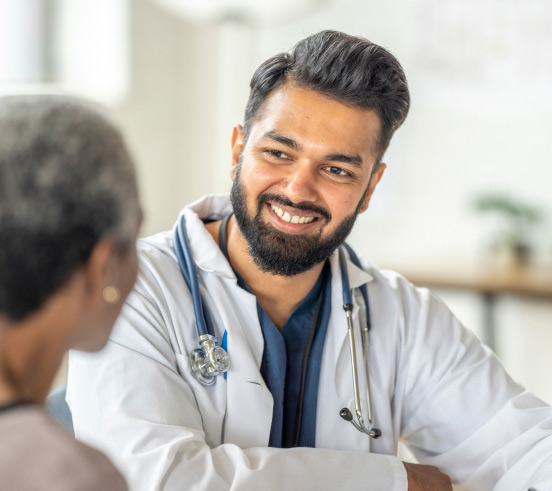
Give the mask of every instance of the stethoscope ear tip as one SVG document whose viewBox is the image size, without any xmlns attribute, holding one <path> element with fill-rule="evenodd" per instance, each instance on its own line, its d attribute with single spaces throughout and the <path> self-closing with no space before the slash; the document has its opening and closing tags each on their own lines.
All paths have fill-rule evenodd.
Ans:
<svg viewBox="0 0 552 491">
<path fill-rule="evenodd" d="M 351 412 L 348 408 L 345 407 L 341 409 L 339 414 L 344 420 L 349 422 L 352 421 L 353 417 L 352 413 Z"/>
<path fill-rule="evenodd" d="M 351 411 L 346 407 L 345 407 L 340 410 L 339 414 L 341 418 L 348 422 L 351 422 L 356 429 L 366 434 L 375 439 L 381 438 L 382 433 L 380 429 L 375 427 L 367 428 L 363 423 L 361 419 L 359 422 L 353 421 L 353 415 Z"/>
<path fill-rule="evenodd" d="M 376 439 L 380 438 L 382 434 L 381 430 L 377 428 L 372 428 L 370 431 L 370 436 Z"/>
</svg>

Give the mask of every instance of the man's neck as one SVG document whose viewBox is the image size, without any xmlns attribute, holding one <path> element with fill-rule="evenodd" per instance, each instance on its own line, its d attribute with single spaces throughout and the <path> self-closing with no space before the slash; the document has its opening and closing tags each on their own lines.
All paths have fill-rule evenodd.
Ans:
<svg viewBox="0 0 552 491">
<path fill-rule="evenodd" d="M 247 242 L 241 233 L 233 216 L 228 223 L 227 238 L 227 248 L 231 264 L 234 269 L 242 278 L 256 297 L 258 302 L 264 311 L 279 329 L 281 330 L 295 309 L 313 288 L 320 275 L 323 268 L 323 263 L 304 273 L 290 277 L 272 274 L 261 271 L 248 252 L 248 246 Z M 206 224 L 207 229 L 218 245 L 220 221 Z"/>
</svg>

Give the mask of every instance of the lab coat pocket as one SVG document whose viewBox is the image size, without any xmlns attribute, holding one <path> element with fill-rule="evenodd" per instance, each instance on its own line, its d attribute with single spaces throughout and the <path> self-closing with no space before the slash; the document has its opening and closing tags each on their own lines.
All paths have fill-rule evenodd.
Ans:
<svg viewBox="0 0 552 491">
<path fill-rule="evenodd" d="M 225 443 L 233 443 L 243 448 L 248 448 L 268 445 L 273 412 L 273 397 L 261 377 L 252 376 L 244 379 L 235 374 L 231 374 L 228 379 L 227 412 L 224 434 Z"/>
</svg>

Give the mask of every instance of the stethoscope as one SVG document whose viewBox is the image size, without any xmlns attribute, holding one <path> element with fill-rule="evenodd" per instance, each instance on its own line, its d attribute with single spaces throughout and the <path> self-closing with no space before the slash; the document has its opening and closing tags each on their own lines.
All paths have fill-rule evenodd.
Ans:
<svg viewBox="0 0 552 491">
<path fill-rule="evenodd" d="M 229 355 L 223 347 L 217 345 L 218 339 L 214 334 L 214 326 L 210 315 L 203 302 L 199 287 L 196 267 L 192 257 L 190 246 L 186 230 L 186 221 L 183 213 L 175 229 L 174 240 L 174 248 L 182 274 L 192 295 L 193 305 L 199 339 L 200 348 L 192 350 L 189 359 L 190 367 L 193 375 L 200 383 L 207 386 L 212 385 L 216 382 L 216 377 L 221 373 L 226 373 L 229 367 Z"/>
<path fill-rule="evenodd" d="M 186 221 L 183 213 L 175 226 L 174 241 L 174 248 L 181 272 L 191 292 L 200 348 L 194 349 L 190 354 L 189 363 L 192 374 L 201 384 L 208 386 L 215 384 L 218 374 L 226 374 L 229 367 L 229 356 L 224 347 L 225 343 L 226 331 L 223 337 L 223 346 L 217 346 L 218 339 L 214 334 L 214 327 L 212 319 L 203 302 L 199 286 L 197 270 L 193 260 L 186 230 Z M 351 411 L 346 407 L 342 408 L 339 414 L 344 420 L 349 422 L 359 431 L 377 439 L 381 436 L 381 430 L 374 427 L 368 364 L 368 336 L 370 328 L 370 312 L 367 292 L 365 284 L 360 288 L 366 308 L 367 325 L 361 328 L 364 366 L 367 388 L 367 403 L 368 415 L 366 423 L 361 408 L 357 366 L 356 347 L 352 316 L 353 304 L 346 260 L 346 250 L 353 263 L 360 268 L 360 262 L 352 249 L 345 243 L 339 250 L 339 257 L 342 280 L 343 298 L 343 308 L 346 313 L 351 360 L 356 421 Z"/>
</svg>

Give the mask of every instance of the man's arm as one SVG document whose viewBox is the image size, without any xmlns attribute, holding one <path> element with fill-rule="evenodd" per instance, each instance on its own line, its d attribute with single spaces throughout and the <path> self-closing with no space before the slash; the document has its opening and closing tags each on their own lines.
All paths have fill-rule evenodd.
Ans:
<svg viewBox="0 0 552 491">
<path fill-rule="evenodd" d="M 420 462 L 437 467 L 465 489 L 489 489 L 501 490 L 534 488 L 552 488 L 552 470 L 550 466 L 552 451 L 552 408 L 528 392 L 510 378 L 497 358 L 460 324 L 439 299 L 425 289 L 414 289 L 398 276 L 394 287 L 405 292 L 402 296 L 407 321 L 400 349 L 400 374 L 395 391 L 395 402 L 402 411 L 401 437 Z"/>
</svg>

